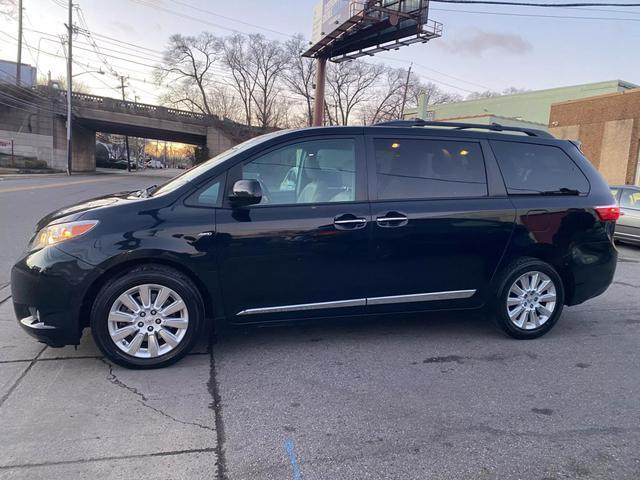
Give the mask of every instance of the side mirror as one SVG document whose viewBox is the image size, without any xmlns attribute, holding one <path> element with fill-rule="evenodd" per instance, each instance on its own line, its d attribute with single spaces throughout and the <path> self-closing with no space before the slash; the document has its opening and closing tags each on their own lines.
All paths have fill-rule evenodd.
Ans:
<svg viewBox="0 0 640 480">
<path fill-rule="evenodd" d="M 246 180 L 239 180 L 234 183 L 231 195 L 229 196 L 232 206 L 237 207 L 259 204 L 262 199 L 262 189 L 260 183 L 254 179 L 250 179 Z"/>
</svg>

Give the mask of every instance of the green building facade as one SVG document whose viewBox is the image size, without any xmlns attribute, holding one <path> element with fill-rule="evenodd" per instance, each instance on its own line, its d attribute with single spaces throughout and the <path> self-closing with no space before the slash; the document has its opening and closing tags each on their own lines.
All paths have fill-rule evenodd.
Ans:
<svg viewBox="0 0 640 480">
<path fill-rule="evenodd" d="M 474 122 L 474 117 L 479 120 L 474 123 L 485 123 L 489 117 L 505 123 L 537 125 L 547 127 L 549 123 L 550 110 L 552 104 L 571 100 L 575 100 L 613 93 L 623 92 L 639 86 L 630 83 L 618 80 L 609 81 L 541 90 L 501 96 L 436 105 L 425 105 L 425 96 L 422 97 L 417 109 L 408 110 L 405 114 L 405 119 L 418 118 L 430 120 L 462 120 L 470 122 Z"/>
</svg>

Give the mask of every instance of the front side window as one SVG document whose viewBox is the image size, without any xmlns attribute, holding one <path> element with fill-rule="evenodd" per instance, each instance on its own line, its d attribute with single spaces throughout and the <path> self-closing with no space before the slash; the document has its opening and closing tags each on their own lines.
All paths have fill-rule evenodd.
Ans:
<svg viewBox="0 0 640 480">
<path fill-rule="evenodd" d="M 474 142 L 422 139 L 394 139 L 380 138 L 374 140 L 377 188 L 377 198 L 381 200 L 406 199 L 422 199 L 468 197 L 479 197 L 487 195 L 487 185 L 484 161 L 480 145 Z"/>
<path fill-rule="evenodd" d="M 569 156 L 561 149 L 554 146 L 534 144 L 522 142 L 498 141 L 492 141 L 491 146 L 494 152 L 506 184 L 508 194 L 569 193 L 589 193 L 589 182 L 583 173 Z"/>
<path fill-rule="evenodd" d="M 223 182 L 224 174 L 208 182 L 199 188 L 185 200 L 185 204 L 189 206 L 206 207 L 215 207 L 220 205 L 221 201 L 220 195 L 221 191 L 221 186 Z"/>
<path fill-rule="evenodd" d="M 281 205 L 355 201 L 356 197 L 356 148 L 354 139 L 328 139 L 296 143 L 271 151 L 233 169 L 230 176 L 234 181 L 239 179 L 254 179 L 260 182 L 263 193 L 261 204 Z M 234 182 L 230 181 L 230 187 Z"/>
</svg>

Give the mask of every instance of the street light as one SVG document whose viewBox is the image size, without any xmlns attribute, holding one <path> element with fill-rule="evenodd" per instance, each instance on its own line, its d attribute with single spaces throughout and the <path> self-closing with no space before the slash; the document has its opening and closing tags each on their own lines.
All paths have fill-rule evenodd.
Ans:
<svg viewBox="0 0 640 480">
<path fill-rule="evenodd" d="M 94 71 L 86 71 L 72 75 L 72 78 L 74 78 L 81 75 L 95 73 L 102 75 L 106 74 L 105 73 L 105 72 L 101 70 L 98 70 Z"/>
</svg>

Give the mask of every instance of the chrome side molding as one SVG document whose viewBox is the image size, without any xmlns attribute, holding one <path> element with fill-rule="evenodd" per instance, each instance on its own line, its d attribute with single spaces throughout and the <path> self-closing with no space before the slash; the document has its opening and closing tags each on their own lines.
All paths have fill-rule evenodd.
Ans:
<svg viewBox="0 0 640 480">
<path fill-rule="evenodd" d="M 247 309 L 239 312 L 235 315 L 240 316 L 258 314 L 290 312 L 323 309 L 340 308 L 373 305 L 419 302 L 442 300 L 463 299 L 472 297 L 476 292 L 475 288 L 472 290 L 464 290 L 426 293 L 378 297 L 345 300 L 303 304 L 278 306 Z"/>
<path fill-rule="evenodd" d="M 243 310 L 237 314 L 237 316 L 250 315 L 254 314 L 275 313 L 294 311 L 303 311 L 321 309 L 339 308 L 359 306 L 366 306 L 366 301 L 365 297 L 360 299 L 354 299 L 338 301 L 313 303 L 281 306 L 257 308 Z"/>
<path fill-rule="evenodd" d="M 471 297 L 475 294 L 476 290 L 460 290 L 458 291 L 452 291 L 438 292 L 415 294 L 367 298 L 367 305 L 376 305 L 430 301 L 443 300 L 462 299 Z"/>
</svg>

